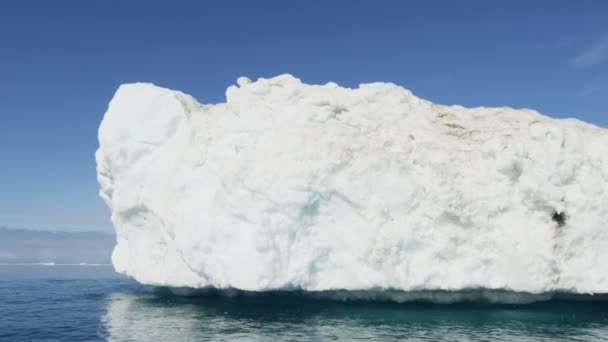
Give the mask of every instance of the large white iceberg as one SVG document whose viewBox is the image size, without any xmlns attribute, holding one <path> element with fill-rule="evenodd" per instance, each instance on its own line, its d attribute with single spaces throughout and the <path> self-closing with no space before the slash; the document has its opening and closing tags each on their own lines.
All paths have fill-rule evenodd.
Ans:
<svg viewBox="0 0 608 342">
<path fill-rule="evenodd" d="M 528 109 L 494 108 L 469 108 L 433 104 L 392 83 L 363 84 L 357 89 L 342 88 L 335 84 L 307 85 L 288 74 L 252 82 L 243 77 L 226 91 L 227 103 L 203 105 L 184 93 L 144 83 L 121 85 L 111 102 L 99 129 L 100 146 L 96 154 L 100 194 L 111 210 L 118 241 L 112 258 L 115 269 L 142 283 L 175 287 L 249 290 L 372 291 L 407 293 L 477 290 L 524 292 L 534 294 L 560 292 L 583 293 L 608 293 L 608 131 L 573 119 L 555 120 Z"/>
</svg>

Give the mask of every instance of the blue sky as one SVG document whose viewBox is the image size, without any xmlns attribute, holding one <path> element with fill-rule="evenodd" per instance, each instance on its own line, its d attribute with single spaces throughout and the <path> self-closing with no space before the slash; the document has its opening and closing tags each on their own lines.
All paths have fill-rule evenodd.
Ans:
<svg viewBox="0 0 608 342">
<path fill-rule="evenodd" d="M 97 145 L 97 128 L 108 103 L 119 83 L 145 81 L 185 91 L 203 102 L 223 102 L 225 89 L 243 75 L 255 79 L 289 72 L 309 83 L 335 82 L 352 87 L 370 81 L 389 81 L 405 86 L 419 96 L 447 105 L 528 107 L 555 117 L 575 117 L 608 128 L 608 1 L 224 1 L 18 1 L 0 1 L 0 226 L 58 230 L 111 230 L 108 211 L 97 195 L 94 155 Z"/>
</svg>

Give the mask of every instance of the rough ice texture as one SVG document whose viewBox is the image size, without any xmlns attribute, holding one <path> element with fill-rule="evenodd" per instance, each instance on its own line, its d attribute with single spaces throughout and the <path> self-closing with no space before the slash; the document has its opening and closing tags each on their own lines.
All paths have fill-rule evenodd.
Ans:
<svg viewBox="0 0 608 342">
<path fill-rule="evenodd" d="M 100 194 L 110 208 L 118 242 L 112 258 L 116 270 L 146 284 L 193 288 L 239 289 L 249 291 L 283 290 L 375 292 L 387 289 L 386 293 L 426 293 L 478 290 L 500 293 L 506 291 L 542 294 L 557 292 L 608 293 L 608 131 L 573 119 L 555 120 L 528 109 L 494 108 L 469 108 L 433 104 L 392 83 L 363 84 L 355 90 L 334 85 L 306 85 L 288 74 L 255 82 L 242 78 L 226 92 L 227 102 L 203 106 L 189 95 L 150 84 L 129 84 L 119 87 L 99 128 L 100 146 L 96 155 Z"/>
</svg>

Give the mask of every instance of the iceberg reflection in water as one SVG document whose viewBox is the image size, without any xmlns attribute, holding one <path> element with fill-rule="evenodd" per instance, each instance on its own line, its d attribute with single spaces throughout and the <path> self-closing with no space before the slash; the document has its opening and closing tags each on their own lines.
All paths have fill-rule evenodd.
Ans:
<svg viewBox="0 0 608 342">
<path fill-rule="evenodd" d="M 248 296 L 236 296 L 214 295 L 198 297 L 183 297 L 148 292 L 144 293 L 113 293 L 107 297 L 107 312 L 103 319 L 108 339 L 112 341 L 140 340 L 211 340 L 284 341 L 307 340 L 392 340 L 403 338 L 427 341 L 482 340 L 504 341 L 521 340 L 531 341 L 578 340 L 608 340 L 608 302 L 580 302 L 552 301 L 527 305 L 501 305 L 470 303 L 444 305 L 413 303 L 345 302 L 307 298 L 291 294 L 279 294 Z"/>
</svg>

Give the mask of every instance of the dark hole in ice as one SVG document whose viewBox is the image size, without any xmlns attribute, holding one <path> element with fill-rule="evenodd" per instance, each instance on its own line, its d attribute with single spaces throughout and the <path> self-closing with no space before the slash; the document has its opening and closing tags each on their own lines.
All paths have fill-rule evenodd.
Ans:
<svg viewBox="0 0 608 342">
<path fill-rule="evenodd" d="M 553 221 L 554 221 L 559 225 L 557 226 L 561 227 L 565 225 L 566 216 L 564 212 L 560 212 L 554 211 L 552 217 Z"/>
</svg>

